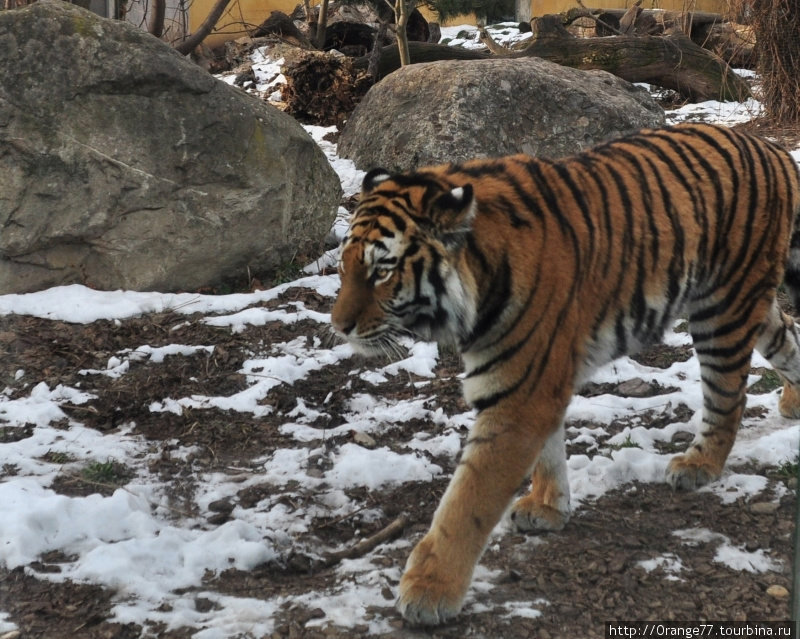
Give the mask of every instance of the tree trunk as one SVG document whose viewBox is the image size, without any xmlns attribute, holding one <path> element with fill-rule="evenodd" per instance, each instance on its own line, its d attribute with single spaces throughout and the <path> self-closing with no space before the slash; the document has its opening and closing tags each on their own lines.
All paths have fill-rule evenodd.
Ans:
<svg viewBox="0 0 800 639">
<path fill-rule="evenodd" d="M 217 0 L 217 1 L 204 21 L 197 30 L 185 40 L 177 45 L 175 49 L 183 55 L 187 55 L 193 51 L 212 31 L 221 17 L 231 0 Z"/>
<path fill-rule="evenodd" d="M 766 115 L 773 126 L 795 126 L 800 124 L 800 74 L 797 67 L 800 62 L 800 3 L 796 0 L 760 0 L 756 2 L 745 2 L 745 0 L 731 0 L 732 10 L 747 16 L 756 33 L 756 47 L 758 58 L 758 69 L 762 82 L 761 101 Z"/>
<path fill-rule="evenodd" d="M 150 14 L 148 24 L 148 32 L 159 39 L 163 34 L 166 9 L 166 0 L 152 0 L 150 7 Z"/>
<path fill-rule="evenodd" d="M 439 23 L 435 22 L 429 22 L 429 36 L 427 42 L 435 44 L 441 40 L 441 28 Z"/>
<path fill-rule="evenodd" d="M 652 18 L 666 29 L 678 27 L 688 33 L 693 29 L 703 25 L 714 24 L 718 24 L 728 21 L 725 17 L 719 14 L 703 12 L 664 11 L 658 10 L 644 10 L 639 13 L 639 19 Z M 623 9 L 603 9 L 604 13 L 612 14 L 621 20 L 628 10 Z M 578 10 L 573 9 L 561 15 L 565 15 Z M 600 13 L 598 10 L 589 9 L 589 11 Z"/>
<path fill-rule="evenodd" d="M 618 36 L 584 39 L 565 36 L 540 25 L 539 32 L 526 50 L 511 55 L 517 57 L 536 56 L 566 66 L 584 70 L 605 70 L 631 82 L 646 82 L 677 91 L 683 96 L 694 101 L 703 101 L 711 99 L 741 101 L 751 96 L 746 83 L 721 60 L 696 44 L 681 31 L 666 32 L 664 36 Z M 535 19 L 535 23 L 544 19 Z"/>
<path fill-rule="evenodd" d="M 382 48 L 381 44 L 386 35 L 388 28 L 388 23 L 381 19 L 375 38 L 372 50 L 369 54 L 369 60 L 367 70 L 367 74 L 371 79 L 373 83 L 377 83 L 379 76 L 379 66 L 381 58 L 381 54 Z"/>
<path fill-rule="evenodd" d="M 412 4 L 414 0 L 395 0 L 395 15 L 396 33 L 399 56 L 401 66 L 406 66 L 411 64 L 407 27 L 410 14 L 413 9 Z"/>
<path fill-rule="evenodd" d="M 320 50 L 324 48 L 327 25 L 327 20 L 329 0 L 321 0 L 319 14 L 314 41 L 316 48 Z"/>
</svg>

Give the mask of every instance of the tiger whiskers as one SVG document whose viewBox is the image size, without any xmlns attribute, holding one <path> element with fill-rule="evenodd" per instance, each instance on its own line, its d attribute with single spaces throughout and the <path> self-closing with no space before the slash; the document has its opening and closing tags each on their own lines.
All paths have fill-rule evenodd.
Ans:
<svg viewBox="0 0 800 639">
<path fill-rule="evenodd" d="M 408 349 L 399 342 L 394 333 L 382 333 L 375 342 L 375 346 L 377 347 L 390 363 L 393 363 L 407 358 L 409 353 Z"/>
<path fill-rule="evenodd" d="M 320 331 L 320 344 L 321 348 L 328 350 L 332 349 L 333 347 L 348 341 L 336 332 L 330 325 L 327 331 Z"/>
</svg>

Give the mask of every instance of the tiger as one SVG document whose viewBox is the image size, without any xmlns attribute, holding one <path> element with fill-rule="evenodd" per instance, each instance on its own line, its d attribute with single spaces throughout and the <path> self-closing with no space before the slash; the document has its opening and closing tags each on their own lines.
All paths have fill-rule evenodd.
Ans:
<svg viewBox="0 0 800 639">
<path fill-rule="evenodd" d="M 793 318 L 779 308 L 776 292 L 782 281 L 795 305 L 800 301 L 800 243 L 794 229 L 800 206 L 800 178 L 797 164 L 784 148 L 752 135 L 711 124 L 685 124 L 637 132 L 557 161 L 518 155 L 434 166 L 397 174 L 375 168 L 364 176 L 360 199 L 342 243 L 338 268 L 341 285 L 331 313 L 332 328 L 358 351 L 369 356 L 395 352 L 405 337 L 455 346 L 464 364 L 463 393 L 476 415 L 453 475 L 427 532 L 410 554 L 399 588 L 397 608 L 411 625 L 436 625 L 457 616 L 491 531 L 509 511 L 511 525 L 524 532 L 561 530 L 571 516 L 563 420 L 572 396 L 598 367 L 659 341 L 667 328 L 686 317 L 700 367 L 703 398 L 702 422 L 690 447 L 670 459 L 665 479 L 675 490 L 692 490 L 719 478 L 734 442 L 746 402 L 746 386 L 754 347 L 766 358 L 784 381 L 778 409 L 784 417 L 800 418 L 800 337 Z M 530 492 L 510 505 L 519 486 L 530 476 Z"/>
</svg>

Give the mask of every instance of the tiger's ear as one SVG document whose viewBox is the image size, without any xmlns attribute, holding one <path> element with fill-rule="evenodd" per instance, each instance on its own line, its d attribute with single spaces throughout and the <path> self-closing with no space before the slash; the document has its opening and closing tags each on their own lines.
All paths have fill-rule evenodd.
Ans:
<svg viewBox="0 0 800 639">
<path fill-rule="evenodd" d="M 390 179 L 391 175 L 386 169 L 380 168 L 376 168 L 371 170 L 366 174 L 362 183 L 362 194 L 367 194 L 374 190 L 378 185 L 387 180 Z"/>
<path fill-rule="evenodd" d="M 456 241 L 466 233 L 470 231 L 477 209 L 477 203 L 474 197 L 474 191 L 470 183 L 443 193 L 432 203 L 430 216 L 437 233 L 444 242 Z"/>
</svg>

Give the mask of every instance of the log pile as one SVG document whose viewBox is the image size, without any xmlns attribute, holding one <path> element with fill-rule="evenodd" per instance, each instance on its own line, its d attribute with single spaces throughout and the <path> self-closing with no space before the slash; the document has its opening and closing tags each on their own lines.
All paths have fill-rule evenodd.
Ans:
<svg viewBox="0 0 800 639">
<path fill-rule="evenodd" d="M 755 44 L 756 38 L 752 26 L 729 21 L 723 15 L 704 12 L 684 12 L 649 10 L 644 10 L 638 13 L 633 25 L 634 31 L 626 35 L 660 35 L 678 29 L 690 37 L 695 44 L 709 50 L 717 55 L 728 64 L 736 68 L 755 69 L 756 61 Z M 599 18 L 619 21 L 630 11 L 612 9 L 597 13 Z M 577 12 L 573 10 L 562 15 L 566 21 L 570 21 Z M 602 35 L 599 28 L 597 35 Z"/>
<path fill-rule="evenodd" d="M 588 9 L 578 0 L 578 6 L 563 13 L 534 18 L 530 23 L 533 38 L 510 49 L 497 44 L 485 29 L 481 29 L 481 38 L 488 51 L 484 52 L 436 44 L 439 26 L 415 25 L 414 41 L 409 42 L 411 63 L 458 59 L 486 59 L 493 56 L 523 58 L 538 57 L 562 65 L 584 70 L 604 70 L 631 82 L 644 82 L 676 91 L 684 100 L 695 101 L 713 99 L 742 101 L 750 96 L 749 85 L 731 70 L 729 63 L 738 67 L 751 67 L 755 64 L 754 37 L 751 28 L 727 21 L 717 14 L 642 10 L 640 0 L 627 10 Z M 371 24 L 350 18 L 328 24 L 323 52 L 313 46 L 313 16 L 307 17 L 306 32 L 300 16 L 275 12 L 251 35 L 261 37 L 275 37 L 297 48 L 297 54 L 288 56 L 283 72 L 287 80 L 283 95 L 288 111 L 305 121 L 328 125 L 341 122 L 352 110 L 371 84 L 400 68 L 400 57 L 394 40 L 393 25 L 380 18 L 382 34 Z"/>
<path fill-rule="evenodd" d="M 699 46 L 679 28 L 672 26 L 660 36 L 635 34 L 633 23 L 620 20 L 620 35 L 596 38 L 576 38 L 567 32 L 560 16 L 551 15 L 532 20 L 533 36 L 527 48 L 518 52 L 506 50 L 505 55 L 512 57 L 536 56 L 562 65 L 585 70 L 605 70 L 631 82 L 645 82 L 676 91 L 687 99 L 697 102 L 711 99 L 741 101 L 751 96 L 749 86 L 719 57 Z M 502 47 L 493 42 L 489 42 L 488 47 L 493 53 L 502 55 Z M 491 35 L 485 30 L 481 30 L 483 41 L 491 41 Z"/>
</svg>

